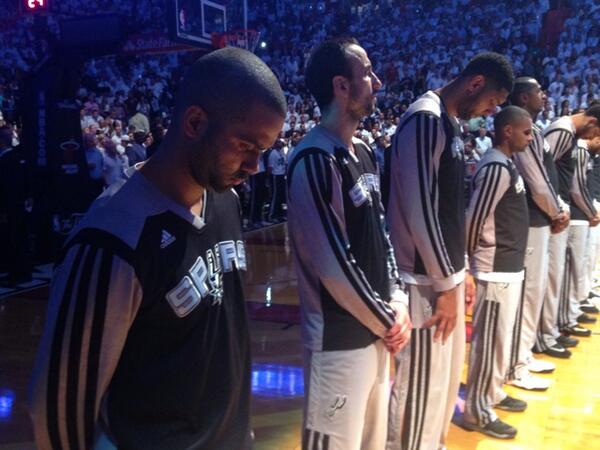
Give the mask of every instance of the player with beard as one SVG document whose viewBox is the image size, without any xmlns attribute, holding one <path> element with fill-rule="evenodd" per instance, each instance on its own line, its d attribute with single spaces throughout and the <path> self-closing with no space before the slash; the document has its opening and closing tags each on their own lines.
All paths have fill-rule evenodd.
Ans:
<svg viewBox="0 0 600 450">
<path fill-rule="evenodd" d="M 392 141 L 390 169 L 390 189 L 387 219 L 400 273 L 408 285 L 411 319 L 413 325 L 411 345 L 395 356 L 396 378 L 391 396 L 388 438 L 388 449 L 437 449 L 444 444 L 457 397 L 465 350 L 464 306 L 465 252 L 465 231 L 464 152 L 458 120 L 495 113 L 495 107 L 505 101 L 513 86 L 513 69 L 504 57 L 495 53 L 482 53 L 471 60 L 457 78 L 439 90 L 425 93 L 411 105 L 403 116 Z"/>
<path fill-rule="evenodd" d="M 353 39 L 336 39 L 321 43 L 312 54 L 306 68 L 306 83 L 323 113 L 321 123 L 313 128 L 290 154 L 288 169 L 288 220 L 301 305 L 306 385 L 302 449 L 383 449 L 385 445 L 389 391 L 389 352 L 395 353 L 407 343 L 410 332 L 406 296 L 399 282 L 392 249 L 386 233 L 375 156 L 366 144 L 353 136 L 361 119 L 374 111 L 375 93 L 381 86 L 364 49 Z"/>
<path fill-rule="evenodd" d="M 52 282 L 47 320 L 34 372 L 31 411 L 38 449 L 115 448 L 142 449 L 242 449 L 251 447 L 249 416 L 250 378 L 249 333 L 240 271 L 247 269 L 238 200 L 231 188 L 256 171 L 261 151 L 272 146 L 282 126 L 286 109 L 285 99 L 276 77 L 260 59 L 244 50 L 230 48 L 212 52 L 193 63 L 181 82 L 172 124 L 157 151 L 145 164 L 129 168 L 128 179 L 114 184 L 98 198 L 66 242 Z"/>
<path fill-rule="evenodd" d="M 549 145 L 543 136 L 543 131 L 533 124 L 533 139 L 525 151 L 513 155 L 514 162 L 525 183 L 529 215 L 529 228 L 527 246 L 525 257 L 525 274 L 523 299 L 516 324 L 516 331 L 520 338 L 513 341 L 510 367 L 508 377 L 510 384 L 527 390 L 546 390 L 550 384 L 548 379 L 532 376 L 530 372 L 549 373 L 555 369 L 554 364 L 548 361 L 534 359 L 531 350 L 534 345 L 544 302 L 549 261 L 548 254 L 551 226 L 555 233 L 565 228 L 569 220 L 569 208 L 557 195 L 558 185 L 558 178 Z M 511 104 L 526 109 L 533 118 L 543 109 L 546 97 L 537 80 L 530 77 L 520 77 L 515 80 L 515 85 L 510 97 Z M 561 337 L 562 343 L 552 350 L 559 356 L 568 356 L 570 352 L 564 350 L 563 344 L 572 346 L 572 338 Z"/>
</svg>

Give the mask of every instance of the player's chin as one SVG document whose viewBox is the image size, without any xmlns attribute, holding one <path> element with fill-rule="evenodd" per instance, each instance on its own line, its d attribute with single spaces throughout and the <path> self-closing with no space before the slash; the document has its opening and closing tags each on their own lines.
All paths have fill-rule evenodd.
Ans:
<svg viewBox="0 0 600 450">
<path fill-rule="evenodd" d="M 210 184 L 213 191 L 220 192 L 224 192 L 231 189 L 232 188 L 237 184 L 232 181 L 233 180 L 219 180 Z"/>
</svg>

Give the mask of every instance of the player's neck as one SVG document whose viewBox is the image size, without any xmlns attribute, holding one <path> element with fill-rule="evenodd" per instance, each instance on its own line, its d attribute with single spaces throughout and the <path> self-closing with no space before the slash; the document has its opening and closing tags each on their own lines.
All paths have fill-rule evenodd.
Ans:
<svg viewBox="0 0 600 450">
<path fill-rule="evenodd" d="M 449 115 L 454 117 L 458 117 L 458 106 L 463 92 L 460 86 L 460 82 L 455 79 L 445 86 L 435 91 L 440 97 L 446 110 Z"/>
<path fill-rule="evenodd" d="M 509 158 L 512 158 L 513 153 L 510 148 L 507 142 L 503 142 L 502 144 L 496 144 L 495 147 L 497 149 Z"/>
<path fill-rule="evenodd" d="M 329 132 L 340 139 L 351 151 L 353 151 L 352 138 L 353 137 L 358 125 L 358 120 L 353 119 L 347 114 L 346 114 L 334 105 L 332 105 L 325 113 L 324 111 L 320 124 L 320 126 L 324 128 Z"/>
<path fill-rule="evenodd" d="M 573 126 L 575 130 L 575 135 L 579 135 L 581 129 L 585 127 L 586 123 L 585 114 L 583 113 L 579 113 L 566 117 L 569 117 Z"/>
<path fill-rule="evenodd" d="M 196 182 L 191 173 L 187 170 L 188 164 L 182 160 L 184 152 L 180 152 L 166 151 L 170 143 L 163 141 L 156 153 L 143 166 L 140 171 L 155 187 L 168 197 L 196 214 L 202 209 L 202 200 L 205 189 Z"/>
<path fill-rule="evenodd" d="M 534 123 L 535 122 L 535 118 L 538 116 L 541 111 L 542 110 L 534 110 L 526 107 L 526 105 L 525 105 L 521 107 L 526 110 L 530 115 L 533 119 Z"/>
</svg>

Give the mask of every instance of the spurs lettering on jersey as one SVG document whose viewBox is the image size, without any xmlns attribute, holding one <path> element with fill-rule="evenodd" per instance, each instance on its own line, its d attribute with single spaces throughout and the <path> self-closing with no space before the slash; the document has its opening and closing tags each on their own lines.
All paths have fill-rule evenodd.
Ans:
<svg viewBox="0 0 600 450">
<path fill-rule="evenodd" d="M 211 306 L 222 303 L 223 291 L 223 273 L 231 272 L 236 269 L 243 270 L 247 269 L 245 247 L 243 241 L 236 241 L 230 240 L 217 243 L 213 248 L 206 251 L 205 258 L 199 256 L 183 278 L 173 289 L 166 294 L 166 298 L 178 317 L 185 317 L 199 305 L 204 297 L 212 297 Z"/>
<path fill-rule="evenodd" d="M 371 192 L 379 192 L 380 188 L 379 178 L 376 174 L 365 173 L 360 176 L 356 183 L 349 192 L 349 195 L 355 207 L 359 207 L 367 201 L 371 204 L 372 200 Z"/>
</svg>

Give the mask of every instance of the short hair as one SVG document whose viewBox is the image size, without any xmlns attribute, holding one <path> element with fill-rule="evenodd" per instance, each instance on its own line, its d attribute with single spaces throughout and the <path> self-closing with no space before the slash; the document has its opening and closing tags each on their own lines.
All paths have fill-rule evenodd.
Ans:
<svg viewBox="0 0 600 450">
<path fill-rule="evenodd" d="M 513 87 L 514 77 L 512 68 L 506 57 L 500 54 L 493 52 L 484 52 L 477 55 L 468 63 L 459 76 L 459 78 L 465 78 L 483 74 L 486 80 L 486 84 L 495 89 L 504 89 L 511 93 Z"/>
<path fill-rule="evenodd" d="M 511 104 L 519 106 L 519 96 L 524 93 L 528 93 L 540 85 L 535 78 L 531 77 L 523 76 L 525 77 L 519 77 L 514 80 L 514 85 L 512 91 L 509 96 L 509 101 Z"/>
<path fill-rule="evenodd" d="M 352 69 L 349 55 L 347 51 L 348 47 L 352 45 L 360 45 L 356 39 L 349 37 L 342 37 L 327 40 L 323 42 L 314 49 L 310 56 L 306 66 L 305 75 L 305 80 L 306 86 L 315 99 L 320 109 L 323 111 L 327 109 L 333 100 L 334 96 L 333 83 L 333 78 L 340 75 L 352 80 Z"/>
<path fill-rule="evenodd" d="M 595 117 L 598 121 L 600 124 L 600 102 L 598 101 L 592 101 L 591 104 L 584 112 L 585 115 Z"/>
<path fill-rule="evenodd" d="M 265 106 L 284 117 L 287 109 L 285 97 L 277 78 L 268 66 L 254 54 L 246 50 L 238 48 L 223 48 L 215 51 L 201 57 L 189 67 L 181 81 L 175 103 L 175 116 L 178 116 L 191 106 L 197 105 L 204 109 L 210 120 L 218 124 L 235 121 L 243 120 L 251 107 L 258 104 Z"/>
<path fill-rule="evenodd" d="M 495 116 L 494 121 L 494 128 L 496 135 L 496 142 L 502 142 L 501 135 L 501 130 L 507 125 L 512 125 L 522 120 L 527 118 L 531 119 L 531 115 L 524 109 L 517 106 L 511 105 L 504 108 Z"/>
</svg>

